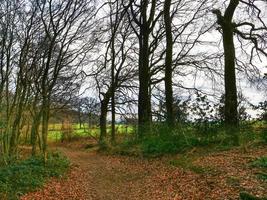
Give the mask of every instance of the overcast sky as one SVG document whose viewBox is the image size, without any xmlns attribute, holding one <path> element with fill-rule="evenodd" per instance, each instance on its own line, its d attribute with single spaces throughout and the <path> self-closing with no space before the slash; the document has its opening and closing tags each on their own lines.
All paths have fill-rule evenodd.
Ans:
<svg viewBox="0 0 267 200">
<path fill-rule="evenodd" d="M 183 85 L 190 87 L 196 87 L 205 91 L 206 93 L 219 95 L 224 92 L 223 80 L 218 77 L 214 79 L 209 79 L 203 74 L 199 73 L 196 80 L 193 76 L 183 77 L 174 77 L 174 82 L 183 81 Z M 237 70 L 237 82 L 238 90 L 242 92 L 245 97 L 253 104 L 257 104 L 262 101 L 266 100 L 266 91 L 257 89 L 257 85 L 250 82 L 248 80 L 244 75 L 244 73 L 240 73 L 240 70 Z M 203 35 L 200 40 L 204 41 L 213 42 L 213 45 L 206 45 L 198 46 L 196 51 L 211 52 L 223 52 L 223 49 L 221 39 L 221 33 L 217 30 L 215 26 L 208 32 Z M 255 58 L 254 64 L 259 68 L 261 76 L 265 73 L 267 73 L 267 59 L 262 56 L 261 59 Z M 248 16 L 244 14 L 244 10 L 240 7 L 236 13 L 234 19 L 235 22 L 238 22 L 246 20 L 250 20 Z M 248 59 L 240 50 L 240 44 L 236 37 L 235 39 L 236 53 L 238 59 L 239 59 L 247 63 Z M 198 27 L 200 27 L 200 23 L 205 23 L 212 24 L 216 22 L 216 16 L 212 15 L 212 13 L 208 11 L 207 17 L 198 23 Z M 87 96 L 98 96 L 93 83 L 90 89 L 87 90 L 84 95 Z M 218 1 L 220 5 L 218 4 L 217 8 L 219 8 L 223 11 L 225 7 L 228 3 L 228 1 Z M 266 7 L 265 5 L 260 8 L 263 8 L 262 15 L 263 20 L 267 20 L 266 16 Z M 91 80 L 87 80 L 84 85 L 83 89 L 88 87 L 92 83 Z M 247 45 L 245 50 L 249 53 L 251 49 L 251 46 Z M 256 113 L 250 109 L 250 114 L 255 118 Z M 106 12 L 106 8 L 104 12 L 100 12 L 100 16 L 101 15 Z M 217 66 L 222 70 L 224 66 Z M 175 52 L 179 51 L 178 49 L 173 51 Z M 223 59 L 221 64 L 223 65 Z M 226 4 L 221 3 L 226 2 Z M 216 6 L 213 5 L 215 9 Z"/>
</svg>

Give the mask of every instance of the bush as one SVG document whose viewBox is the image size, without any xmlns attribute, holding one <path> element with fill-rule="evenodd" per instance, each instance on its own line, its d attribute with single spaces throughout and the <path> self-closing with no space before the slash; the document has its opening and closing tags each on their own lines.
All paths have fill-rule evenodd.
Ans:
<svg viewBox="0 0 267 200">
<path fill-rule="evenodd" d="M 61 176 L 65 173 L 69 166 L 69 162 L 62 154 L 54 153 L 49 155 L 45 165 L 42 157 L 38 157 L 30 158 L 21 162 L 10 165 L 0 169 L 0 199 L 18 199 L 21 195 L 31 191 L 33 191 L 37 188 L 42 187 L 48 177 L 57 177 Z"/>
<path fill-rule="evenodd" d="M 251 166 L 254 167 L 260 168 L 261 170 L 262 171 L 257 173 L 259 178 L 267 181 L 267 157 L 262 157 L 257 159 L 253 162 L 252 162 Z"/>
<path fill-rule="evenodd" d="M 241 192 L 240 195 L 240 199 L 243 200 L 267 200 L 267 198 L 261 198 L 257 197 L 245 192 Z"/>
<path fill-rule="evenodd" d="M 252 163 L 253 168 L 254 167 L 265 168 L 267 169 L 267 157 L 262 157 L 257 159 Z"/>
<path fill-rule="evenodd" d="M 262 130 L 261 133 L 261 137 L 265 144 L 266 142 L 267 144 L 267 128 L 266 128 Z"/>
<path fill-rule="evenodd" d="M 147 155 L 152 154 L 156 156 L 158 155 L 165 154 L 169 154 L 176 153 L 183 148 L 182 147 L 181 145 L 180 148 L 178 144 L 176 144 L 180 141 L 173 137 L 172 139 L 170 138 L 152 137 L 153 138 L 148 138 L 142 141 L 142 143 L 141 148 L 144 155 Z"/>
<path fill-rule="evenodd" d="M 233 147 L 239 145 L 245 146 L 253 141 L 258 141 L 259 137 L 252 125 L 249 123 L 245 123 L 241 124 L 239 129 L 235 132 L 236 129 L 229 133 L 225 129 L 224 125 L 220 123 L 214 122 L 210 122 L 202 126 L 193 123 L 179 124 L 173 129 L 168 128 L 165 124 L 159 123 L 154 123 L 150 133 L 141 139 L 132 138 L 131 140 L 126 140 L 121 144 L 117 145 L 116 149 L 113 152 L 125 155 L 141 155 L 153 157 L 158 156 L 165 154 L 173 154 L 186 151 L 194 147 L 207 147 L 207 146 L 218 149 L 228 149 Z"/>
</svg>

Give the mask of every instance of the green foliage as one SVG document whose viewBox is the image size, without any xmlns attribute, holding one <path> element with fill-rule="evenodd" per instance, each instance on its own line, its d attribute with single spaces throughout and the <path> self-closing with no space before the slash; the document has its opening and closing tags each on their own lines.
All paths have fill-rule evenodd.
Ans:
<svg viewBox="0 0 267 200">
<path fill-rule="evenodd" d="M 259 158 L 252 162 L 251 165 L 252 167 L 256 167 L 261 169 L 261 171 L 257 173 L 258 177 L 263 180 L 266 180 L 267 182 L 267 157 L 263 157 Z"/>
<path fill-rule="evenodd" d="M 253 161 L 251 165 L 254 167 L 265 168 L 267 169 L 267 157 L 262 157 L 260 158 L 259 158 L 254 161 Z"/>
<path fill-rule="evenodd" d="M 183 145 L 181 140 L 174 136 L 168 138 L 156 137 L 151 137 L 147 138 L 144 140 L 142 142 L 141 148 L 144 155 L 153 155 L 155 156 L 163 154 L 168 154 L 177 153 L 178 151 L 183 149 L 184 145 Z M 178 144 L 180 143 L 181 145 Z"/>
<path fill-rule="evenodd" d="M 172 130 L 166 125 L 162 123 L 154 123 L 150 130 L 150 134 L 145 136 L 144 138 L 138 138 L 133 137 L 129 139 L 129 137 L 122 142 L 113 147 L 112 152 L 113 152 L 125 155 L 140 155 L 148 157 L 154 157 L 166 154 L 174 154 L 187 151 L 195 147 L 209 147 L 218 150 L 225 150 L 238 145 L 247 148 L 249 145 L 261 142 L 261 133 L 257 132 L 265 129 L 261 128 L 255 128 L 255 123 L 243 122 L 240 126 L 240 128 L 231 129 L 231 131 L 225 129 L 223 124 L 216 122 L 201 122 L 200 124 L 192 123 L 177 124 Z"/>
<path fill-rule="evenodd" d="M 227 148 L 233 146 L 233 136 L 226 134 L 223 126 L 219 124 L 214 123 L 210 123 L 210 124 L 204 128 L 206 129 L 197 127 L 193 124 L 179 125 L 172 130 L 164 125 L 157 125 L 153 130 L 153 135 L 145 138 L 141 141 L 141 146 L 142 154 L 148 156 L 146 155 L 151 155 L 156 156 L 164 154 L 172 154 L 185 151 L 190 149 L 194 147 L 215 146 L 219 148 Z"/>
<path fill-rule="evenodd" d="M 246 192 L 241 192 L 240 195 L 240 199 L 243 200 L 267 200 L 267 198 L 262 198 L 256 197 Z"/>
<path fill-rule="evenodd" d="M 183 134 L 186 128 L 187 127 L 178 127 L 174 130 L 170 129 L 167 125 L 163 124 L 155 124 L 153 128 L 152 129 L 153 135 L 149 135 L 144 138 L 140 141 L 141 150 L 143 155 L 146 156 L 159 156 L 165 154 L 172 154 L 183 151 L 189 147 L 191 143 L 187 140 L 190 140 L 189 135 L 186 136 Z M 189 130 L 188 133 L 190 133 Z"/>
<path fill-rule="evenodd" d="M 261 137 L 264 143 L 267 143 L 267 128 L 264 128 L 261 132 Z M 266 124 L 266 126 L 267 126 L 267 125 Z"/>
<path fill-rule="evenodd" d="M 31 191 L 33 191 L 37 188 L 42 186 L 47 178 L 52 177 L 60 177 L 65 173 L 69 166 L 69 161 L 65 157 L 58 153 L 49 154 L 46 164 L 44 164 L 42 157 L 35 157 L 16 163 L 7 166 L 0 169 L 0 199 L 17 199 L 21 195 Z"/>
</svg>

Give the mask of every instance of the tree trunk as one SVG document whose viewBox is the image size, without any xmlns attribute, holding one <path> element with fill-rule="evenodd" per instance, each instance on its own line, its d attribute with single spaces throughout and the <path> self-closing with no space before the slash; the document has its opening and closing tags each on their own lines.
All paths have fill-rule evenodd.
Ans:
<svg viewBox="0 0 267 200">
<path fill-rule="evenodd" d="M 81 115 L 82 115 L 81 106 L 79 102 L 78 115 L 79 127 L 81 130 L 82 126 L 82 122 Z"/>
<path fill-rule="evenodd" d="M 214 10 L 213 13 L 217 15 L 218 23 L 221 26 L 223 34 L 224 59 L 225 64 L 224 69 L 225 93 L 225 105 L 224 109 L 225 121 L 225 128 L 227 133 L 232 135 L 232 140 L 234 145 L 239 145 L 238 127 L 239 123 L 237 107 L 238 106 L 237 99 L 236 75 L 235 70 L 235 58 L 236 60 L 235 54 L 234 35 L 234 31 L 235 27 L 233 21 L 232 23 L 233 16 L 237 7 L 239 3 L 239 0 L 231 0 L 227 8 L 223 17 L 219 10 Z"/>
<path fill-rule="evenodd" d="M 115 111 L 115 91 L 112 91 L 111 104 L 111 112 L 112 116 L 111 125 L 111 142 L 114 143 L 115 141 L 115 131 L 116 133 L 115 124 L 115 114 L 116 116 Z"/>
<path fill-rule="evenodd" d="M 139 86 L 138 107 L 138 126 L 139 124 L 138 132 L 138 136 L 142 139 L 143 135 L 149 132 L 151 124 L 151 105 L 149 91 L 150 80 L 149 67 L 149 28 L 148 26 L 145 22 L 144 24 L 141 28 L 141 33 L 142 37 L 140 41 L 139 42 L 140 46 L 139 59 Z"/>
<path fill-rule="evenodd" d="M 102 101 L 101 100 L 101 105 L 100 122 L 100 143 L 104 142 L 105 137 L 106 139 L 107 133 L 107 127 L 106 129 L 107 119 L 108 106 L 109 100 L 110 98 L 107 96 L 106 95 Z"/>
<path fill-rule="evenodd" d="M 23 110 L 26 93 L 26 85 L 23 85 L 22 92 L 19 88 L 17 92 L 18 92 L 17 99 L 14 100 L 17 101 L 18 105 L 18 106 L 16 109 L 16 113 L 15 120 L 14 120 L 11 132 L 10 143 L 9 156 L 14 155 L 17 151 L 17 147 L 18 143 L 17 138 L 18 140 L 18 135 L 20 127 Z M 22 84 L 21 82 L 20 84 Z"/>
<path fill-rule="evenodd" d="M 223 41 L 225 56 L 224 61 L 225 59 L 225 112 L 225 121 L 226 125 L 233 126 L 237 126 L 238 124 L 237 102 L 237 91 L 236 84 L 235 63 L 235 50 L 233 38 L 233 31 L 231 30 L 231 26 L 229 27 L 225 26 L 223 29 Z"/>
<path fill-rule="evenodd" d="M 234 29 L 232 21 L 232 18 L 235 10 L 239 2 L 238 0 L 231 0 L 231 1 L 225 13 L 224 19 L 224 23 L 222 27 L 223 29 L 223 41 L 224 51 L 225 57 L 224 55 L 225 65 L 225 118 L 225 122 L 227 126 L 231 126 L 236 127 L 238 126 L 237 97 L 236 77 L 235 70 L 235 57 L 234 34 Z"/>
<path fill-rule="evenodd" d="M 174 122 L 173 103 L 173 97 L 172 78 L 172 58 L 173 48 L 172 29 L 171 25 L 172 21 L 171 19 L 170 12 L 171 0 L 165 0 L 164 9 L 164 18 L 166 37 L 166 50 L 165 69 L 165 93 L 166 101 L 167 119 L 167 123 L 169 127 L 173 127 L 174 126 Z"/>
<path fill-rule="evenodd" d="M 114 143 L 115 141 L 115 90 L 116 86 L 115 81 L 115 58 L 116 54 L 115 49 L 115 42 L 116 30 L 113 30 L 111 41 L 111 52 L 112 56 L 111 69 L 111 113 L 112 117 L 111 122 L 111 142 Z"/>
<path fill-rule="evenodd" d="M 234 13 L 239 3 L 239 0 L 231 0 L 225 12 L 224 17 L 219 10 L 214 10 L 213 13 L 217 15 L 218 23 L 221 26 L 223 33 L 224 59 L 225 65 L 224 73 L 225 85 L 225 122 L 226 127 L 238 127 L 238 116 L 237 105 L 238 107 L 237 98 L 236 76 L 235 71 L 235 57 L 234 34 L 234 25 L 232 21 Z"/>
<path fill-rule="evenodd" d="M 44 97 L 43 101 L 42 118 L 42 151 L 45 163 L 47 159 L 47 139 L 48 133 L 49 117 L 50 107 L 50 103 L 49 99 L 46 98 L 48 97 Z"/>
<path fill-rule="evenodd" d="M 31 130 L 31 138 L 32 152 L 32 156 L 35 156 L 37 151 L 36 150 L 37 140 L 38 136 L 38 132 L 40 124 L 40 123 L 42 112 L 40 112 L 42 111 L 38 112 L 36 116 L 34 117 Z"/>
</svg>

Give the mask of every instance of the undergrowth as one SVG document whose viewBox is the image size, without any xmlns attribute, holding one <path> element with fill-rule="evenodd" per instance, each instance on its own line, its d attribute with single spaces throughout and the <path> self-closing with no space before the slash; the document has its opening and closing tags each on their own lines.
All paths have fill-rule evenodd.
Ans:
<svg viewBox="0 0 267 200">
<path fill-rule="evenodd" d="M 245 150 L 249 145 L 253 145 L 260 142 L 265 142 L 266 133 L 266 129 L 262 129 L 255 131 L 254 126 L 248 123 L 241 125 L 237 132 L 233 133 L 233 132 L 230 133 L 226 131 L 223 125 L 219 123 L 206 123 L 201 126 L 192 124 L 188 124 L 178 125 L 174 129 L 170 129 L 166 126 L 162 124 L 155 124 L 151 129 L 151 133 L 147 135 L 141 139 L 136 139 L 135 136 L 128 138 L 121 143 L 114 146 L 110 149 L 115 153 L 118 153 L 124 155 L 141 155 L 147 157 L 155 157 L 160 156 L 166 154 L 171 154 L 182 153 L 195 147 L 208 147 L 216 149 L 225 150 L 229 149 L 236 146 L 244 147 Z"/>
<path fill-rule="evenodd" d="M 42 157 L 33 157 L 23 161 L 16 163 L 0 168 L 0 200 L 17 200 L 22 195 L 28 192 L 34 191 L 38 188 L 43 186 L 48 177 L 62 177 L 67 170 L 69 166 L 69 162 L 67 158 L 58 153 L 51 153 L 48 157 L 47 162 L 44 164 Z"/>
<path fill-rule="evenodd" d="M 257 172 L 258 177 L 263 180 L 267 181 L 267 157 L 261 157 L 252 162 L 251 166 L 253 167 L 260 168 L 258 169 L 261 171 Z"/>
</svg>

